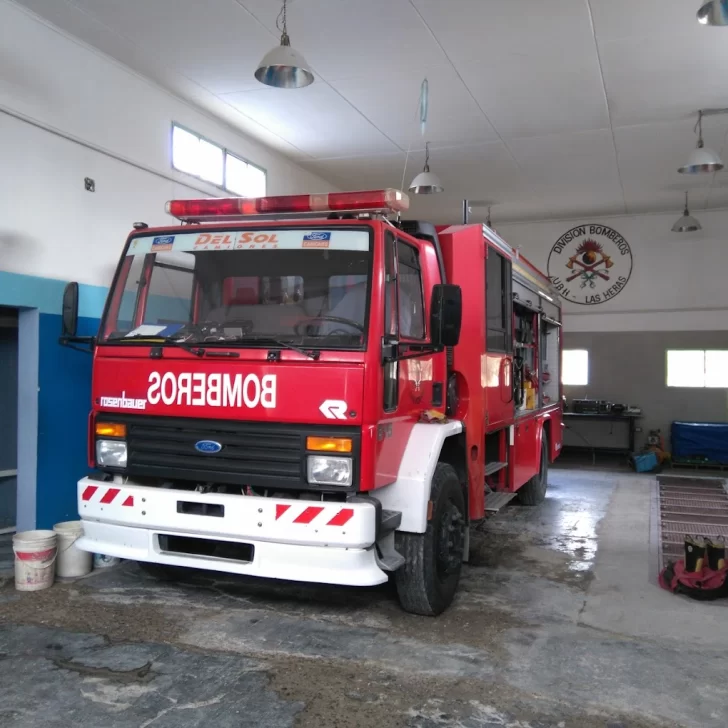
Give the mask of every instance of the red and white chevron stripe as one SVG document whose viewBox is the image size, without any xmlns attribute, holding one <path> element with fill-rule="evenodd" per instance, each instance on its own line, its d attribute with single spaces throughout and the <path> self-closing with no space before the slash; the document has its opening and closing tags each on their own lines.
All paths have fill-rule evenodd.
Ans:
<svg viewBox="0 0 728 728">
<path fill-rule="evenodd" d="M 88 485 L 84 490 L 81 497 L 82 501 L 87 502 L 95 501 L 102 504 L 109 505 L 115 502 L 121 491 L 121 489 L 113 487 L 103 487 L 92 485 Z M 122 506 L 130 507 L 134 506 L 134 499 L 133 495 L 128 495 L 121 503 Z"/>
<path fill-rule="evenodd" d="M 336 508 L 321 506 L 307 506 L 303 508 L 287 504 L 277 503 L 276 510 L 275 520 L 305 525 L 311 524 L 317 519 L 317 525 L 336 526 L 343 526 L 353 518 L 355 511 L 351 508 Z"/>
</svg>

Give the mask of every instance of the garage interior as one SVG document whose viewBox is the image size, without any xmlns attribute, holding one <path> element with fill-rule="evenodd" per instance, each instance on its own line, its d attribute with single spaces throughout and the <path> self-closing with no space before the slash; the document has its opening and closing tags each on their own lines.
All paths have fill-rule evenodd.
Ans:
<svg viewBox="0 0 728 728">
<path fill-rule="evenodd" d="M 728 10 L 720 0 L 365 0 L 125 0 L 0 0 L 0 535 L 0 727 L 172 726 L 493 728 L 724 728 L 728 723 L 726 600 L 702 601 L 661 588 L 657 576 L 668 563 L 684 558 L 686 536 L 721 544 L 728 535 L 728 402 L 727 183 L 728 92 L 721 69 L 728 55 Z M 164 211 L 168 200 L 307 195 L 393 188 L 409 192 L 408 218 L 444 226 L 483 224 L 548 277 L 562 314 L 561 390 L 540 405 L 564 409 L 563 448 L 550 466 L 544 502 L 527 507 L 513 494 L 486 493 L 486 518 L 470 525 L 469 553 L 452 606 L 434 618 L 403 611 L 393 581 L 372 587 L 337 586 L 189 570 L 172 582 L 153 577 L 132 560 L 96 560 L 92 573 L 31 592 L 15 590 L 14 535 L 79 519 L 77 481 L 88 474 L 93 356 L 60 343 L 65 286 L 78 281 L 78 336 L 96 336 L 126 238 L 139 220 L 153 228 L 178 224 Z M 297 89 L 268 86 L 254 75 L 263 58 L 279 44 L 284 26 L 310 84 Z M 417 195 L 410 183 L 423 171 L 435 176 L 443 191 Z M 514 356 L 533 343 L 518 337 Z"/>
</svg>

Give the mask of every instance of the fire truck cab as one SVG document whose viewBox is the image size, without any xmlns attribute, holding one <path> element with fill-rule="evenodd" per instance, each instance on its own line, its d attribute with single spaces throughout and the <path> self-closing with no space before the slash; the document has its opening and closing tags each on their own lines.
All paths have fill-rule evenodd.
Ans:
<svg viewBox="0 0 728 728">
<path fill-rule="evenodd" d="M 138 224 L 126 242 L 95 341 L 89 440 L 89 474 L 78 482 L 78 506 L 85 533 L 77 545 L 88 551 L 135 560 L 153 572 L 190 567 L 279 579 L 364 586 L 382 583 L 393 575 L 403 608 L 419 614 L 439 615 L 452 601 L 468 551 L 470 525 L 483 519 L 491 503 L 519 496 L 522 504 L 538 504 L 545 497 L 547 468 L 561 451 L 560 306 L 548 280 L 488 227 L 478 224 L 437 227 L 424 222 L 401 220 L 409 201 L 399 190 L 247 199 L 176 200 L 167 208 L 182 224 L 153 229 Z M 74 341 L 75 292 L 71 283 L 64 301 L 64 341 Z"/>
</svg>

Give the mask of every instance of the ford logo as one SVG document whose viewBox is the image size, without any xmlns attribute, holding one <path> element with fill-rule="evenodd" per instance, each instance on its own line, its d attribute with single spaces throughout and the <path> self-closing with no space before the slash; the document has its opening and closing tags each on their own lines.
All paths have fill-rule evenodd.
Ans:
<svg viewBox="0 0 728 728">
<path fill-rule="evenodd" d="M 199 452 L 207 454 L 212 454 L 220 452 L 223 448 L 222 444 L 218 442 L 209 440 L 202 440 L 195 443 L 194 448 Z"/>
</svg>

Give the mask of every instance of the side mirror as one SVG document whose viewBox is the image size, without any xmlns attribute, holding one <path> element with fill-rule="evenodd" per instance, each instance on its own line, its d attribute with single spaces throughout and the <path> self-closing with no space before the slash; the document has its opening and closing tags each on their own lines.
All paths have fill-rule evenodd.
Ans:
<svg viewBox="0 0 728 728">
<path fill-rule="evenodd" d="M 437 348 L 448 347 L 457 345 L 459 341 L 462 315 L 462 292 L 459 286 L 451 284 L 438 284 L 433 287 L 431 301 L 431 310 L 430 325 L 432 345 Z"/>
<path fill-rule="evenodd" d="M 68 339 L 76 337 L 78 320 L 78 309 L 79 287 L 77 282 L 71 282 L 66 285 L 64 291 L 62 305 L 62 328 L 61 339 Z"/>
</svg>

